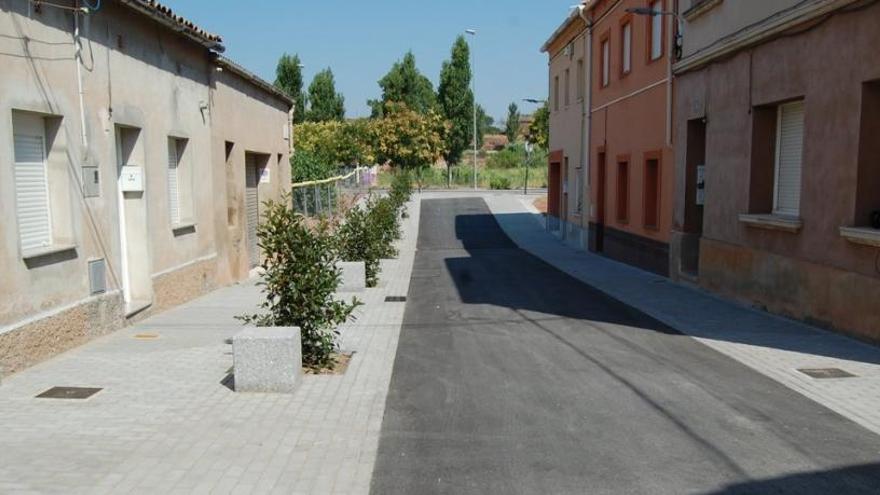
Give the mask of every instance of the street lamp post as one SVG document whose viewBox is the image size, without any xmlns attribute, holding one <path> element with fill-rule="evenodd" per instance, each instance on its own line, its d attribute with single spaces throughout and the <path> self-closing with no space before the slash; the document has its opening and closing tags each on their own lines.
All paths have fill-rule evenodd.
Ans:
<svg viewBox="0 0 880 495">
<path fill-rule="evenodd" d="M 529 172 L 530 162 L 533 146 L 531 142 L 527 140 L 525 144 L 526 154 L 527 152 L 527 158 L 525 166 L 524 196 L 528 194 L 528 190 Z"/>
<path fill-rule="evenodd" d="M 474 50 L 470 49 L 471 59 L 471 78 L 473 102 L 473 182 L 473 187 L 475 191 L 477 188 L 477 111 L 475 84 L 475 66 L 474 62 L 475 58 Z M 469 35 L 476 37 L 477 32 L 473 29 L 467 29 L 465 32 Z"/>
</svg>

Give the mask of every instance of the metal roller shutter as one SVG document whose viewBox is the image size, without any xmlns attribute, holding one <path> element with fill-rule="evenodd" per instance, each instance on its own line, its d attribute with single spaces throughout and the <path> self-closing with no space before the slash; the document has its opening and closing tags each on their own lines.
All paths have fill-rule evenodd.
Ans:
<svg viewBox="0 0 880 495">
<path fill-rule="evenodd" d="M 257 233 L 257 228 L 259 220 L 259 199 L 258 195 L 259 171 L 253 155 L 247 155 L 246 162 L 246 186 L 245 190 L 247 241 L 248 256 L 251 268 L 259 265 L 259 253 Z"/>
<path fill-rule="evenodd" d="M 44 137 L 37 135 L 14 134 L 16 209 L 21 246 L 22 250 L 27 250 L 51 246 L 51 222 L 49 206 L 48 180 L 46 166 Z"/>
<path fill-rule="evenodd" d="M 799 216 L 801 182 L 802 176 L 802 161 L 804 137 L 804 104 L 802 100 L 794 103 L 780 105 L 778 112 L 776 180 L 774 213 Z"/>
<path fill-rule="evenodd" d="M 172 225 L 176 225 L 180 224 L 180 208 L 179 185 L 179 178 L 178 174 L 179 168 L 178 144 L 176 139 L 169 139 L 168 148 L 168 166 L 167 177 L 168 187 L 169 207 L 170 217 Z"/>
</svg>

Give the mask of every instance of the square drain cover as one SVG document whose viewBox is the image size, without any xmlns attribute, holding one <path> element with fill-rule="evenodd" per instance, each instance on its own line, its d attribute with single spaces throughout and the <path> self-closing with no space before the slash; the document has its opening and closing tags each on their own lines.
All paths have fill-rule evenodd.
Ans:
<svg viewBox="0 0 880 495">
<path fill-rule="evenodd" d="M 385 301 L 386 302 L 406 302 L 407 298 L 406 296 L 386 296 Z"/>
<path fill-rule="evenodd" d="M 87 399 L 103 389 L 101 388 L 69 387 L 53 387 L 36 396 L 38 398 L 69 399 Z"/>
<path fill-rule="evenodd" d="M 806 368 L 804 369 L 798 369 L 798 371 L 807 375 L 813 378 L 820 379 L 843 378 L 848 378 L 857 376 L 843 370 L 836 368 Z"/>
</svg>

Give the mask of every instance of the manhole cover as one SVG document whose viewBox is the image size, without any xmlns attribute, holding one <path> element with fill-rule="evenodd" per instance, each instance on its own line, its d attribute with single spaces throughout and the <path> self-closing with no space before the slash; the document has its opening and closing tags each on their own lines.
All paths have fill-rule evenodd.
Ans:
<svg viewBox="0 0 880 495">
<path fill-rule="evenodd" d="M 386 296 L 385 301 L 386 302 L 406 302 L 407 298 L 406 296 Z"/>
<path fill-rule="evenodd" d="M 53 387 L 36 396 L 36 398 L 69 399 L 87 399 L 103 389 L 101 388 L 71 387 Z"/>
<path fill-rule="evenodd" d="M 140 333 L 133 336 L 135 339 L 142 340 L 154 340 L 159 338 L 159 335 L 154 333 Z"/>
<path fill-rule="evenodd" d="M 848 378 L 857 376 L 843 370 L 836 368 L 806 368 L 804 369 L 798 369 L 798 371 L 807 375 L 813 378 L 820 379 L 843 378 Z"/>
</svg>

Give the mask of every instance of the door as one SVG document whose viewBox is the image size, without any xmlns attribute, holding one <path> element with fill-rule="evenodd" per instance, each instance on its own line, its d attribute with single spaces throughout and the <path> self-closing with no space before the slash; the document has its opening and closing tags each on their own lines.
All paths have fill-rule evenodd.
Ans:
<svg viewBox="0 0 880 495">
<path fill-rule="evenodd" d="M 696 119 L 687 122 L 687 140 L 685 153 L 686 167 L 685 203 L 683 233 L 681 243 L 681 256 L 679 270 L 680 274 L 694 278 L 698 276 L 700 252 L 700 240 L 703 229 L 703 211 L 705 199 L 706 128 L 706 122 L 702 119 Z"/>
<path fill-rule="evenodd" d="M 246 213 L 247 245 L 249 265 L 252 268 L 258 266 L 260 261 L 257 232 L 259 220 L 259 201 L 258 188 L 260 172 L 256 156 L 249 153 L 246 156 L 245 185 L 245 205 Z"/>
<path fill-rule="evenodd" d="M 127 317 L 139 312 L 152 304 L 153 292 L 152 286 L 150 245 L 147 226 L 147 208 L 145 196 L 145 173 L 143 148 L 140 137 L 140 129 L 130 127 L 116 126 L 116 144 L 118 171 L 117 194 L 119 221 L 122 285 Z M 141 181 L 131 179 L 139 176 Z"/>
<path fill-rule="evenodd" d="M 601 151 L 598 155 L 597 164 L 596 215 L 596 223 L 595 234 L 593 237 L 593 251 L 598 252 L 603 252 L 604 248 L 604 231 L 606 212 L 606 153 Z"/>
</svg>

